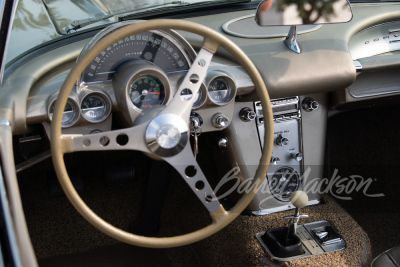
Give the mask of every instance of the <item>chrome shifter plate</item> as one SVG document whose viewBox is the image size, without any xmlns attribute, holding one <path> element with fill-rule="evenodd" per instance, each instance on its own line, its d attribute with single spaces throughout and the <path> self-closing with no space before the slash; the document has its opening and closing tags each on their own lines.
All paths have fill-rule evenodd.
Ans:
<svg viewBox="0 0 400 267">
<path fill-rule="evenodd" d="M 346 242 L 340 236 L 330 223 L 326 221 L 319 221 L 297 226 L 297 236 L 301 239 L 303 247 L 305 254 L 284 258 L 277 257 L 273 255 L 261 238 L 265 232 L 261 232 L 256 234 L 256 238 L 259 242 L 267 254 L 273 259 L 279 261 L 288 261 L 327 253 L 342 250 L 346 247 Z M 322 245 L 320 241 L 318 241 L 317 237 L 312 230 L 317 229 L 325 228 L 323 227 L 330 227 L 334 230 L 336 235 L 341 238 L 334 238 L 332 242 L 324 243 L 327 245 Z"/>
</svg>

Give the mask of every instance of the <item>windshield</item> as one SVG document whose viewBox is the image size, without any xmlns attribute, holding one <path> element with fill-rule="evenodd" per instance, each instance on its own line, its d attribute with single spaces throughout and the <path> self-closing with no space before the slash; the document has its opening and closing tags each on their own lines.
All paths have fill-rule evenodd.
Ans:
<svg viewBox="0 0 400 267">
<path fill-rule="evenodd" d="M 34 50 L 44 44 L 46 44 L 55 39 L 69 37 L 71 33 L 89 30 L 94 27 L 104 27 L 109 24 L 114 22 L 133 19 L 169 18 L 176 14 L 180 14 L 180 18 L 201 15 L 207 15 L 211 13 L 219 13 L 239 10 L 250 9 L 249 13 L 254 12 L 261 0 L 186 0 L 182 1 L 162 0 L 19 0 L 16 10 L 6 56 L 6 68 L 29 50 Z M 357 2 L 392 1 L 394 0 L 351 0 L 352 3 Z M 294 3 L 297 1 L 287 0 L 276 0 L 282 3 Z"/>
<path fill-rule="evenodd" d="M 129 19 L 139 19 L 144 18 L 150 14 L 157 14 L 164 15 L 175 12 L 180 10 L 191 11 L 211 6 L 228 6 L 240 2 L 249 2 L 249 0 L 214 0 L 210 1 L 200 0 L 170 1 L 172 0 L 19 0 L 14 19 L 5 63 L 9 63 L 28 50 L 57 38 L 62 37 L 74 32 L 89 29 L 96 26 L 105 25 L 122 20 Z M 130 17 L 135 14 L 137 16 Z"/>
</svg>

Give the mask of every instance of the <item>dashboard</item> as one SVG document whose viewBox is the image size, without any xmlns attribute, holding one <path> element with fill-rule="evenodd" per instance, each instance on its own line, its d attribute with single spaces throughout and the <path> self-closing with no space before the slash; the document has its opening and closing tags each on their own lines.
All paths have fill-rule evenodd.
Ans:
<svg viewBox="0 0 400 267">
<path fill-rule="evenodd" d="M 258 215 L 290 209 L 288 190 L 293 191 L 307 186 L 307 180 L 302 178 L 304 172 L 311 166 L 310 179 L 324 177 L 323 173 L 326 139 L 326 127 L 329 115 L 339 111 L 390 103 L 399 98 L 400 88 L 400 58 L 398 36 L 400 7 L 399 3 L 360 3 L 351 5 L 354 14 L 352 22 L 342 24 L 329 24 L 298 35 L 298 40 L 303 53 L 296 54 L 288 50 L 283 43 L 284 37 L 264 38 L 247 38 L 230 35 L 222 30 L 222 24 L 237 18 L 254 14 L 254 10 L 248 10 L 186 18 L 185 20 L 196 22 L 222 33 L 240 47 L 256 66 L 264 81 L 271 99 L 278 106 L 296 101 L 296 107 L 276 115 L 274 123 L 275 129 L 273 156 L 267 177 L 275 181 L 275 188 L 282 181 L 288 181 L 290 185 L 282 189 L 257 193 L 249 208 L 253 214 Z M 62 133 L 88 135 L 112 130 L 116 121 L 119 127 L 130 127 L 139 122 L 142 115 L 158 111 L 171 100 L 190 67 L 203 40 L 192 33 L 158 30 L 130 36 L 118 41 L 98 55 L 86 68 L 72 90 L 63 114 Z M 260 161 L 262 142 L 262 120 L 257 111 L 259 98 L 251 80 L 242 67 L 225 50 L 220 49 L 215 54 L 198 94 L 194 97 L 189 90 L 176 97 L 187 98 L 196 97 L 191 113 L 202 121 L 202 132 L 213 132 L 215 162 L 228 169 L 239 165 L 243 178 L 252 177 Z M 55 102 L 62 84 L 78 59 L 95 44 L 119 27 L 123 27 L 126 23 L 113 25 L 103 30 L 96 29 L 74 34 L 37 50 L 13 62 L 5 73 L 5 79 L 0 92 L 0 118 L 11 122 L 13 136 L 29 134 L 43 126 L 48 138 Z M 256 110 L 258 116 L 254 122 L 241 119 L 242 110 Z M 311 99 L 319 106 L 310 112 L 304 106 Z M 309 195 L 314 205 L 319 203 L 320 194 Z M 267 35 L 273 31 L 269 26 L 262 30 Z M 250 31 L 248 25 L 238 26 Z M 262 202 L 268 195 L 269 202 Z"/>
</svg>

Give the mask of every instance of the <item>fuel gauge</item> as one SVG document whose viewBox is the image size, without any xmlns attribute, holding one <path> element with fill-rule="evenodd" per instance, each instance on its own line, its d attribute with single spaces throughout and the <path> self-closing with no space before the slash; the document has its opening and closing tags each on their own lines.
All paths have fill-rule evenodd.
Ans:
<svg viewBox="0 0 400 267">
<path fill-rule="evenodd" d="M 65 107 L 63 112 L 62 121 L 62 127 L 68 127 L 73 125 L 76 121 L 78 117 L 78 110 L 77 106 L 73 100 L 69 99 L 68 99 Z M 55 101 L 55 99 L 51 104 L 50 106 L 48 116 L 49 114 L 49 119 L 52 120 L 54 111 Z"/>
</svg>

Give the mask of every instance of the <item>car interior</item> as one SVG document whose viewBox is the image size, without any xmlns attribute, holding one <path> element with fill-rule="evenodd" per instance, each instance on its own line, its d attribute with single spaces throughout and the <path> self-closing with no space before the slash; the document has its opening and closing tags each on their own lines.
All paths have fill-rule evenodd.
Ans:
<svg viewBox="0 0 400 267">
<path fill-rule="evenodd" d="M 14 0 L 0 93 L 0 200 L 1 204 L 0 235 L 1 255 L 5 266 L 376 266 L 400 266 L 400 207 L 398 169 L 400 123 L 396 113 L 400 110 L 400 3 L 395 1 L 342 0 L 276 1 L 148 1 L 86 1 Z M 286 17 L 297 12 L 304 17 L 286 21 Z M 279 15 L 270 15 L 273 6 L 284 13 Z M 127 12 L 135 7 L 139 12 Z"/>
</svg>

